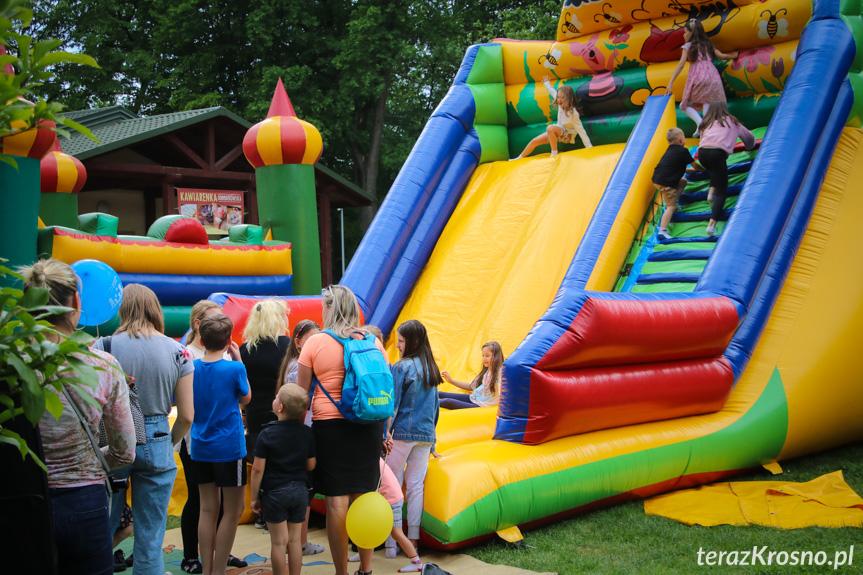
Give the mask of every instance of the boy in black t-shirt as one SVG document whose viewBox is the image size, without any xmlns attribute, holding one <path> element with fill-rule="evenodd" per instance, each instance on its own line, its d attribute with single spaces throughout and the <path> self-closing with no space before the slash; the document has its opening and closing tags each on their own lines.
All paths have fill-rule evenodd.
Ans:
<svg viewBox="0 0 863 575">
<path fill-rule="evenodd" d="M 290 575 L 299 575 L 302 567 L 302 553 L 301 534 L 309 501 L 309 487 L 308 472 L 314 469 L 316 462 L 314 438 L 311 429 L 303 424 L 303 417 L 308 406 L 308 393 L 295 384 L 291 383 L 281 387 L 273 403 L 273 410 L 279 420 L 265 425 L 258 437 L 254 452 L 254 461 L 251 477 L 252 510 L 258 514 L 264 513 L 271 539 L 271 560 L 274 575 L 287 575 L 288 571 L 285 559 L 285 549 L 287 545 Z"/>
<path fill-rule="evenodd" d="M 658 235 L 660 239 L 669 239 L 668 226 L 677 207 L 679 198 L 688 183 L 683 176 L 685 172 L 703 171 L 703 169 L 693 158 L 685 146 L 685 136 L 682 130 L 676 127 L 670 129 L 667 133 L 668 148 L 656 166 L 653 175 L 652 182 L 661 193 L 667 208 L 661 217 Z M 691 163 L 694 169 L 687 168 Z"/>
</svg>

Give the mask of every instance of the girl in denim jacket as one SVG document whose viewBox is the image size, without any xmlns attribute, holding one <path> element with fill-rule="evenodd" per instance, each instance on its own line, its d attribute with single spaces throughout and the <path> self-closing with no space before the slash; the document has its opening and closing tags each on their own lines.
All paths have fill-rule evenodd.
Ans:
<svg viewBox="0 0 863 575">
<path fill-rule="evenodd" d="M 408 537 L 413 545 L 417 547 L 423 506 L 424 484 L 430 453 L 435 441 L 435 426 L 438 418 L 439 402 L 436 388 L 442 381 L 439 369 L 435 362 L 425 326 L 417 320 L 408 320 L 397 328 L 397 347 L 401 358 L 392 368 L 394 383 L 394 411 L 388 436 L 388 445 L 392 445 L 387 463 L 394 473 L 399 485 L 406 481 Z M 394 558 L 397 552 L 395 540 L 390 537 L 386 543 L 386 557 Z"/>
</svg>

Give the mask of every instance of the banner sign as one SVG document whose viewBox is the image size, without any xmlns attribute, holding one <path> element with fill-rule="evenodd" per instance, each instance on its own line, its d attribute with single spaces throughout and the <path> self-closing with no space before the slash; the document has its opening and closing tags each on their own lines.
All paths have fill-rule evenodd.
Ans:
<svg viewBox="0 0 863 575">
<path fill-rule="evenodd" d="M 216 230 L 226 231 L 235 225 L 243 224 L 244 204 L 244 191 L 209 190 L 201 189 L 177 188 L 179 211 L 181 215 L 195 217 L 205 228 L 209 232 Z"/>
</svg>

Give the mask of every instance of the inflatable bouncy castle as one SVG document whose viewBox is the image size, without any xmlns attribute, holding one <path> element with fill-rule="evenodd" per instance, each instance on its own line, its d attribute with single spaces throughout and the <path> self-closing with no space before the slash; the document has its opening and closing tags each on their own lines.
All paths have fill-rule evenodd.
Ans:
<svg viewBox="0 0 863 575">
<path fill-rule="evenodd" d="M 500 406 L 441 413 L 436 458 L 429 464 L 422 524 L 425 545 L 456 549 L 515 526 L 529 527 L 619 501 L 717 480 L 740 471 L 863 438 L 863 391 L 852 358 L 863 329 L 863 272 L 849 265 L 863 202 L 851 185 L 863 172 L 858 41 L 863 31 L 859 2 L 780 0 L 725 2 L 565 1 L 556 39 L 543 42 L 498 41 L 470 47 L 450 91 L 432 115 L 341 281 L 357 294 L 367 320 L 387 332 L 412 317 L 426 324 L 439 365 L 463 381 L 478 373 L 481 343 L 497 339 L 506 353 Z M 666 131 L 677 124 L 690 134 L 694 124 L 677 108 L 687 71 L 673 86 L 674 99 L 664 94 L 681 54 L 684 22 L 699 19 L 718 50 L 740 53 L 734 61 L 717 61 L 730 109 L 761 141 L 758 151 L 739 151 L 729 158 L 731 193 L 715 238 L 704 233 L 709 214 L 704 177 L 693 177 L 670 227 L 671 239 L 658 239 L 655 227 L 663 207 L 651 183 L 652 170 L 666 148 Z M 507 163 L 556 116 L 542 78 L 573 87 L 584 108 L 583 120 L 594 147 L 561 146 L 561 155 L 551 158 L 541 146 L 533 157 Z"/>
</svg>

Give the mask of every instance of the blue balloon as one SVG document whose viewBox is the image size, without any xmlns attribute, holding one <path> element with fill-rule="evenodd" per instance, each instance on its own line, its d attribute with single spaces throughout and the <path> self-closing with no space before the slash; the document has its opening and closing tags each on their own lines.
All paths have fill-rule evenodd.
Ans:
<svg viewBox="0 0 863 575">
<path fill-rule="evenodd" d="M 81 301 L 81 315 L 79 323 L 85 326 L 96 326 L 104 323 L 114 317 L 120 306 L 123 294 L 123 286 L 117 273 L 109 266 L 103 262 L 96 260 L 89 259 L 76 262 L 71 265 L 79 279 L 79 290 Z"/>
</svg>

